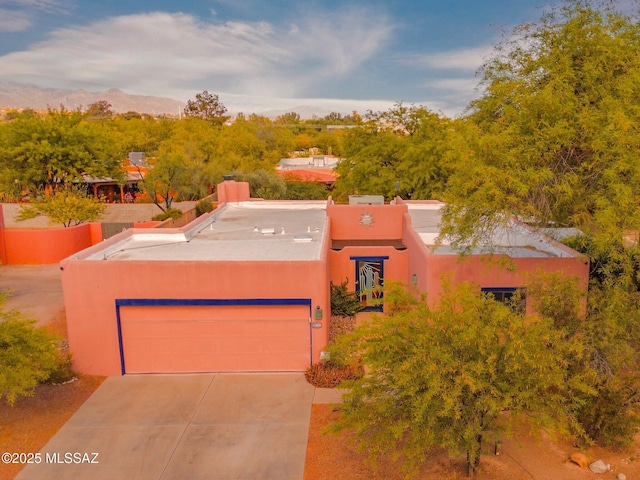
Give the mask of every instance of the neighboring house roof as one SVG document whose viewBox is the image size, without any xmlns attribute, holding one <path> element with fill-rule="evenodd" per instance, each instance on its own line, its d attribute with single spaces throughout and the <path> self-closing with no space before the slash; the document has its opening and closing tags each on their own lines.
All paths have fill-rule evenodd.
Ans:
<svg viewBox="0 0 640 480">
<path fill-rule="evenodd" d="M 147 168 L 142 166 L 128 165 L 124 165 L 121 167 L 124 172 L 124 183 L 135 183 L 143 180 L 147 172 Z M 120 183 L 120 180 L 109 177 L 97 177 L 90 175 L 82 174 L 83 182 L 89 184 L 101 184 Z"/>
<path fill-rule="evenodd" d="M 110 177 L 97 177 L 85 174 L 82 174 L 83 182 L 89 184 L 102 184 L 121 183 L 121 180 Z M 133 183 L 143 181 L 145 172 L 130 171 L 126 171 L 124 177 L 124 183 Z"/>
<path fill-rule="evenodd" d="M 308 157 L 300 157 L 281 159 L 277 167 L 278 170 L 287 170 L 310 169 L 315 168 L 334 169 L 342 159 L 331 155 L 315 155 Z"/>
</svg>

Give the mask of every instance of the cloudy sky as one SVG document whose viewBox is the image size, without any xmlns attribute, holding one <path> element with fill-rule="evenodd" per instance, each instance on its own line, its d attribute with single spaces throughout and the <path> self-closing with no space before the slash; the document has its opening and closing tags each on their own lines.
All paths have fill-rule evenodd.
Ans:
<svg viewBox="0 0 640 480">
<path fill-rule="evenodd" d="M 271 109 L 286 109 L 302 105 L 340 112 L 384 110 L 397 101 L 419 104 L 451 116 L 459 115 L 473 97 L 478 82 L 475 73 L 505 29 L 540 18 L 543 0 L 189 0 L 0 0 L 0 82 L 94 91 L 118 88 L 130 94 L 163 96 L 185 101 L 204 90 L 216 93 L 231 112 L 259 113 Z"/>
</svg>

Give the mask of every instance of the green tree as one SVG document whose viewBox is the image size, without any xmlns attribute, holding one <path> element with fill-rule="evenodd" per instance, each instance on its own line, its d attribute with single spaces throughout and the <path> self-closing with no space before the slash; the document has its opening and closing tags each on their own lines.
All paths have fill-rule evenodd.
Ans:
<svg viewBox="0 0 640 480">
<path fill-rule="evenodd" d="M 454 289 L 447 285 L 437 307 L 431 309 L 424 298 L 417 299 L 396 285 L 384 296 L 390 303 L 387 314 L 360 326 L 352 333 L 340 338 L 331 351 L 332 358 L 348 365 L 356 359 L 363 363 L 368 373 L 364 378 L 343 384 L 351 389 L 343 398 L 339 427 L 354 427 L 362 446 L 376 456 L 400 450 L 406 459 L 406 467 L 411 471 L 426 458 L 430 447 L 439 446 L 456 455 L 465 453 L 471 475 L 479 465 L 483 442 L 490 434 L 502 431 L 521 413 L 528 413 L 534 423 L 554 431 L 580 430 L 576 420 L 580 398 L 593 392 L 579 372 L 569 368 L 569 359 L 581 355 L 582 346 L 579 340 L 554 327 L 553 320 L 542 316 L 525 316 L 481 293 L 477 287 L 463 283 Z"/>
<path fill-rule="evenodd" d="M 163 211 L 170 209 L 175 198 L 177 198 L 182 190 L 191 182 L 190 172 L 186 165 L 184 156 L 179 153 L 169 153 L 150 162 L 150 166 L 143 181 L 143 188 L 148 194 L 150 200 Z"/>
<path fill-rule="evenodd" d="M 494 58 L 487 62 L 481 70 L 485 90 L 483 95 L 470 106 L 469 119 L 478 130 L 470 138 L 475 160 L 450 181 L 443 220 L 443 231 L 458 245 L 482 242 L 486 229 L 478 226 L 504 221 L 509 213 L 514 213 L 536 225 L 574 226 L 599 238 L 595 241 L 608 250 L 606 238 L 620 241 L 626 231 L 640 229 L 640 171 L 637 160 L 640 142 L 640 106 L 637 101 L 640 91 L 640 25 L 637 20 L 614 11 L 615 1 L 600 9 L 594 1 L 569 0 L 542 16 L 539 22 L 518 27 L 510 38 L 497 46 Z"/>
<path fill-rule="evenodd" d="M 42 117 L 32 112 L 27 112 L 18 116 L 14 121 L 0 124 L 0 172 L 10 171 L 21 185 L 37 190 L 55 186 L 65 182 L 82 180 L 82 173 L 99 177 L 112 177 L 117 178 L 122 174 L 120 170 L 121 156 L 110 127 L 99 122 L 86 122 L 82 113 L 78 111 L 71 112 L 62 110 L 50 110 Z"/>
<path fill-rule="evenodd" d="M 152 157 L 156 155 L 161 144 L 171 138 L 174 132 L 174 128 L 181 122 L 163 119 L 156 119 L 149 117 L 131 117 L 119 116 L 114 119 L 113 124 L 115 139 L 118 143 L 118 148 L 125 155 L 129 152 L 145 152 L 147 157 Z"/>
<path fill-rule="evenodd" d="M 637 244 L 623 246 L 622 242 L 608 241 L 609 248 L 605 249 L 590 236 L 579 235 L 566 243 L 589 256 L 591 261 L 587 320 L 580 325 L 586 343 L 589 347 L 591 366 L 597 374 L 595 383 L 600 395 L 590 399 L 581 410 L 580 420 L 590 437 L 603 444 L 618 446 L 628 446 L 634 439 L 640 426 L 640 404 L 638 394 L 640 390 L 640 372 L 636 367 L 640 362 L 640 332 L 637 326 L 637 320 L 640 316 L 639 288 L 637 274 L 640 267 L 640 252 Z M 633 273 L 629 276 L 629 264 Z"/>
<path fill-rule="evenodd" d="M 187 118 L 174 123 L 170 136 L 163 140 L 157 150 L 157 156 L 161 158 L 169 156 L 181 157 L 184 168 L 188 172 L 188 176 L 176 186 L 181 198 L 195 200 L 208 195 L 221 176 L 229 171 L 221 162 L 224 158 L 222 143 L 223 130 L 200 118 Z"/>
<path fill-rule="evenodd" d="M 5 310 L 4 305 L 8 294 L 4 291 L 0 296 L 0 399 L 4 398 L 9 405 L 13 406 L 19 397 L 31 395 L 37 385 L 47 380 L 57 371 L 61 368 L 66 361 L 58 347 L 59 339 L 52 334 L 44 327 L 36 327 L 34 321 L 27 318 L 16 310 Z"/>
<path fill-rule="evenodd" d="M 469 144 L 474 160 L 450 179 L 441 231 L 461 250 L 486 241 L 493 228 L 514 214 L 534 226 L 573 226 L 585 233 L 568 243 L 591 258 L 591 266 L 585 338 L 597 376 L 596 385 L 600 393 L 585 404 L 579 419 L 591 437 L 606 443 L 629 443 L 638 427 L 637 406 L 640 381 L 636 371 L 640 339 L 635 321 L 640 313 L 637 297 L 640 290 L 640 249 L 633 237 L 640 231 L 640 110 L 640 22 L 616 9 L 618 2 L 567 0 L 534 23 L 519 26 L 511 37 L 496 47 L 495 55 L 482 69 L 485 92 L 469 109 Z"/>
<path fill-rule="evenodd" d="M 111 119 L 114 115 L 111 104 L 105 100 L 100 100 L 96 102 L 89 105 L 86 112 L 87 119 L 92 120 L 104 120 Z"/>
<path fill-rule="evenodd" d="M 47 216 L 52 223 L 62 224 L 64 227 L 68 227 L 78 225 L 84 222 L 98 221 L 106 209 L 106 205 L 100 200 L 86 194 L 76 189 L 68 188 L 66 189 L 54 191 L 51 195 L 46 196 L 40 201 L 26 205 L 22 205 L 16 219 L 22 221 L 42 215 Z"/>
<path fill-rule="evenodd" d="M 285 181 L 285 192 L 283 198 L 290 200 L 326 200 L 330 193 L 325 184 L 316 182 L 299 180 L 292 180 L 290 176 Z"/>
<path fill-rule="evenodd" d="M 285 182 L 275 173 L 261 169 L 256 171 L 246 172 L 237 171 L 233 173 L 237 181 L 243 181 L 249 183 L 251 197 L 255 198 L 272 199 L 281 199 L 285 194 L 286 189 Z"/>
<path fill-rule="evenodd" d="M 211 122 L 220 125 L 229 118 L 224 116 L 227 111 L 227 109 L 220 100 L 218 95 L 210 93 L 206 90 L 195 95 L 195 100 L 188 100 L 183 112 L 186 117 L 197 117 Z"/>
<path fill-rule="evenodd" d="M 336 183 L 336 196 L 341 199 L 352 193 L 367 194 L 383 194 L 388 200 L 398 194 L 405 198 L 418 199 L 442 199 L 448 181 L 458 165 L 466 160 L 467 154 L 463 139 L 466 132 L 462 121 L 452 121 L 434 113 L 423 107 L 407 107 L 399 104 L 388 111 L 369 115 L 368 121 L 364 126 L 346 131 L 342 134 L 345 160 L 338 165 L 337 171 L 340 175 Z"/>
</svg>

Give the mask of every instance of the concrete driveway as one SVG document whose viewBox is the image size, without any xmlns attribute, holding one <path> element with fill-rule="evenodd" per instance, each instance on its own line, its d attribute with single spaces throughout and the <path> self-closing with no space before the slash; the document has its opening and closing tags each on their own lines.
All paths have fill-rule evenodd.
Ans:
<svg viewBox="0 0 640 480">
<path fill-rule="evenodd" d="M 165 480 L 174 479 L 194 479 L 301 480 L 303 476 L 311 407 L 316 389 L 308 384 L 302 373 L 262 374 L 129 375 L 108 378 L 41 451 L 41 463 L 27 466 L 16 478 L 24 480 L 55 479 L 111 479 L 120 478 Z"/>
</svg>

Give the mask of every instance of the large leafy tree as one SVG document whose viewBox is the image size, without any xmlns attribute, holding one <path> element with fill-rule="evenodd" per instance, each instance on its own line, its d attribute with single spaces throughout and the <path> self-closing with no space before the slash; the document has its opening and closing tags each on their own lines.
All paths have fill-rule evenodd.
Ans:
<svg viewBox="0 0 640 480">
<path fill-rule="evenodd" d="M 232 172 L 235 177 L 238 181 L 248 182 L 250 190 L 251 197 L 267 199 L 280 199 L 285 196 L 286 188 L 285 181 L 274 172 L 269 171 L 262 169 L 246 172 L 238 171 Z"/>
<path fill-rule="evenodd" d="M 541 17 L 540 22 L 519 26 L 510 38 L 497 46 L 494 57 L 481 70 L 485 93 L 471 105 L 469 119 L 478 130 L 470 138 L 476 159 L 450 181 L 443 230 L 461 245 L 479 241 L 487 229 L 477 226 L 506 219 L 505 213 L 515 213 L 533 224 L 572 226 L 603 239 L 622 239 L 626 230 L 638 230 L 640 223 L 640 170 L 637 159 L 640 150 L 640 23 L 612 9 L 613 1 L 601 8 L 589 1 L 569 0 Z"/>
<path fill-rule="evenodd" d="M 336 168 L 340 176 L 336 184 L 336 196 L 342 197 L 355 192 L 362 194 L 381 194 L 390 199 L 397 193 L 406 198 L 419 199 L 442 199 L 447 181 L 458 163 L 463 161 L 467 152 L 462 146 L 462 122 L 447 119 L 422 107 L 398 105 L 388 111 L 369 114 L 367 124 L 343 133 L 343 153 L 346 159 Z"/>
<path fill-rule="evenodd" d="M 36 189 L 42 189 L 65 182 L 82 180 L 82 173 L 102 177 L 118 177 L 120 173 L 121 155 L 113 141 L 112 131 L 100 122 L 83 122 L 84 115 L 78 111 L 67 111 L 62 109 L 48 111 L 43 117 L 31 111 L 20 114 L 11 122 L 0 124 L 0 155 L 2 176 L 9 181 L 12 175 L 21 185 Z"/>
<path fill-rule="evenodd" d="M 519 26 L 511 37 L 496 47 L 495 56 L 482 69 L 485 92 L 470 108 L 468 141 L 475 160 L 449 180 L 442 231 L 461 249 L 486 241 L 493 228 L 513 214 L 535 226 L 577 226 L 584 234 L 569 241 L 572 246 L 590 257 L 591 266 L 585 338 L 597 376 L 598 395 L 584 405 L 579 420 L 592 437 L 609 443 L 627 443 L 636 431 L 640 380 L 635 367 L 639 359 L 640 333 L 635 323 L 640 315 L 639 293 L 640 251 L 636 240 L 640 225 L 640 74 L 640 22 L 615 9 L 617 2 L 569 0 L 547 13 L 536 23 Z"/>
<path fill-rule="evenodd" d="M 114 115 L 114 111 L 112 110 L 112 106 L 108 101 L 104 100 L 100 100 L 96 102 L 89 105 L 86 111 L 86 117 L 90 120 L 106 120 L 111 119 Z"/>
<path fill-rule="evenodd" d="M 198 118 L 187 118 L 175 123 L 170 136 L 161 142 L 156 151 L 159 158 L 171 156 L 181 158 L 184 169 L 188 174 L 187 178 L 182 179 L 174 186 L 182 199 L 189 199 L 193 200 L 201 198 L 211 193 L 211 188 L 222 178 L 222 174 L 229 172 L 220 163 L 220 159 L 224 157 L 221 146 L 221 139 L 223 131 L 205 120 Z"/>
<path fill-rule="evenodd" d="M 173 201 L 181 194 L 179 193 L 189 186 L 191 182 L 191 176 L 184 157 L 181 153 L 169 152 L 149 162 L 149 168 L 143 182 L 144 191 L 149 195 L 150 200 L 156 204 L 163 212 L 171 208 Z"/>
<path fill-rule="evenodd" d="M 528 413 L 533 422 L 556 431 L 580 430 L 576 420 L 581 400 L 593 393 L 586 380 L 581 363 L 584 350 L 579 338 L 547 315 L 526 316 L 484 294 L 469 283 L 455 287 L 447 286 L 436 308 L 430 307 L 425 299 L 416 299 L 396 285 L 385 296 L 389 302 L 388 313 L 356 328 L 354 332 L 339 339 L 332 351 L 332 358 L 347 363 L 358 360 L 364 364 L 368 373 L 363 379 L 345 382 L 350 389 L 344 396 L 339 427 L 355 427 L 362 446 L 375 456 L 402 450 L 410 470 L 424 460 L 432 446 L 443 447 L 455 455 L 466 454 L 470 474 L 474 473 L 479 464 L 483 441 L 491 434 L 502 431 L 520 413 Z M 574 303 L 565 316 L 572 317 L 576 308 Z"/>
<path fill-rule="evenodd" d="M 195 117 L 210 121 L 217 124 L 221 124 L 227 119 L 224 115 L 227 111 L 227 109 L 220 100 L 218 95 L 209 92 L 206 90 L 195 95 L 195 100 L 188 100 L 183 112 L 186 117 Z"/>
</svg>

